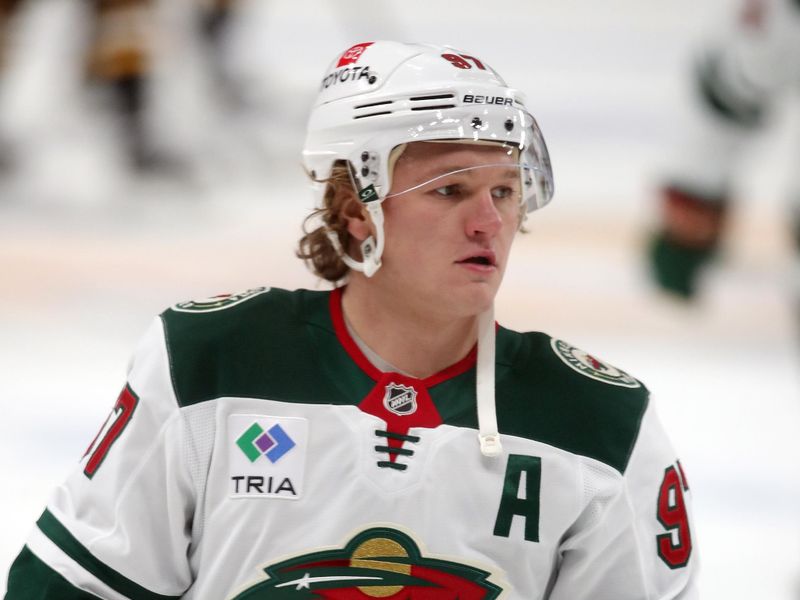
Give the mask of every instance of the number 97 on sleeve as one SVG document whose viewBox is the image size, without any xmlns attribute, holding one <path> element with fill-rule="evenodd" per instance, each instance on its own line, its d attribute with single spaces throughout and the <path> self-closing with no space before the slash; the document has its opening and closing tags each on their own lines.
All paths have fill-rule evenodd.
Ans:
<svg viewBox="0 0 800 600">
<path fill-rule="evenodd" d="M 666 470 L 659 489 L 657 508 L 657 519 L 667 532 L 656 536 L 658 555 L 669 568 L 676 569 L 684 567 L 688 564 L 692 550 L 692 541 L 689 520 L 684 492 L 689 490 L 687 482 L 681 465 L 679 461 L 674 465 L 670 465 Z"/>
</svg>

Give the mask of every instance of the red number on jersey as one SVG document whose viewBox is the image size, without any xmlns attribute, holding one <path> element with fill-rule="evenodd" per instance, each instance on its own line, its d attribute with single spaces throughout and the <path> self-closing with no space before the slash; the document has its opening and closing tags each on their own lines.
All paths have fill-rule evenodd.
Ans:
<svg viewBox="0 0 800 600">
<path fill-rule="evenodd" d="M 486 68 L 481 61 L 474 57 L 466 55 L 462 55 L 447 53 L 442 55 L 442 57 L 458 68 L 463 69 L 471 69 L 472 67 L 469 61 L 471 61 L 479 70 L 486 70 Z"/>
<path fill-rule="evenodd" d="M 84 469 L 84 474 L 91 479 L 104 460 L 111 447 L 118 438 L 129 422 L 138 403 L 139 399 L 127 385 L 118 398 L 113 411 L 83 456 L 92 453 Z M 108 425 L 113 416 L 113 421 Z"/>
<path fill-rule="evenodd" d="M 666 469 L 664 478 L 661 484 L 658 499 L 657 518 L 668 532 L 657 536 L 658 553 L 661 559 L 673 570 L 687 565 L 692 551 L 692 544 L 687 511 L 683 492 L 688 489 L 674 465 Z"/>
</svg>

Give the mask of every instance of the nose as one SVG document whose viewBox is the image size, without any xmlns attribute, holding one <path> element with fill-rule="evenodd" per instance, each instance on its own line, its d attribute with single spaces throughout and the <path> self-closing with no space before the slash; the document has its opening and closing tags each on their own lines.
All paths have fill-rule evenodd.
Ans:
<svg viewBox="0 0 800 600">
<path fill-rule="evenodd" d="M 467 204 L 468 212 L 466 220 L 466 230 L 469 237 L 473 237 L 485 235 L 493 236 L 502 228 L 502 218 L 490 189 L 484 189 L 474 194 L 474 195 Z"/>
</svg>

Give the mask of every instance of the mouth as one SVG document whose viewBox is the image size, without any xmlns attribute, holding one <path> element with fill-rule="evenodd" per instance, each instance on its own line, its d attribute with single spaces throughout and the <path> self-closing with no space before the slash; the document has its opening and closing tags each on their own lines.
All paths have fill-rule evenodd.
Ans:
<svg viewBox="0 0 800 600">
<path fill-rule="evenodd" d="M 461 259 L 456 261 L 456 264 L 462 265 L 483 271 L 487 270 L 491 270 L 497 267 L 496 255 L 490 251 L 480 251 L 472 254 L 468 255 Z"/>
</svg>

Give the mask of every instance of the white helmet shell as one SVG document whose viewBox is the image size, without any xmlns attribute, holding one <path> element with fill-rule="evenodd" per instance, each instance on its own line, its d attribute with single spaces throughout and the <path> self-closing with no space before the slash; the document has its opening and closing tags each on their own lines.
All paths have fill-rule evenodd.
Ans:
<svg viewBox="0 0 800 600">
<path fill-rule="evenodd" d="M 546 146 L 535 120 L 525 107 L 524 97 L 518 90 L 508 87 L 498 73 L 477 57 L 446 46 L 378 41 L 356 44 L 334 59 L 321 82 L 319 95 L 310 115 L 303 153 L 305 166 L 317 181 L 328 179 L 335 160 L 347 160 L 361 200 L 366 203 L 384 200 L 391 186 L 389 155 L 399 145 L 417 141 L 442 140 L 496 142 L 519 148 L 524 200 L 528 212 L 547 204 L 553 195 L 552 171 Z M 324 192 L 324 185 L 319 185 L 319 193 Z"/>
</svg>

